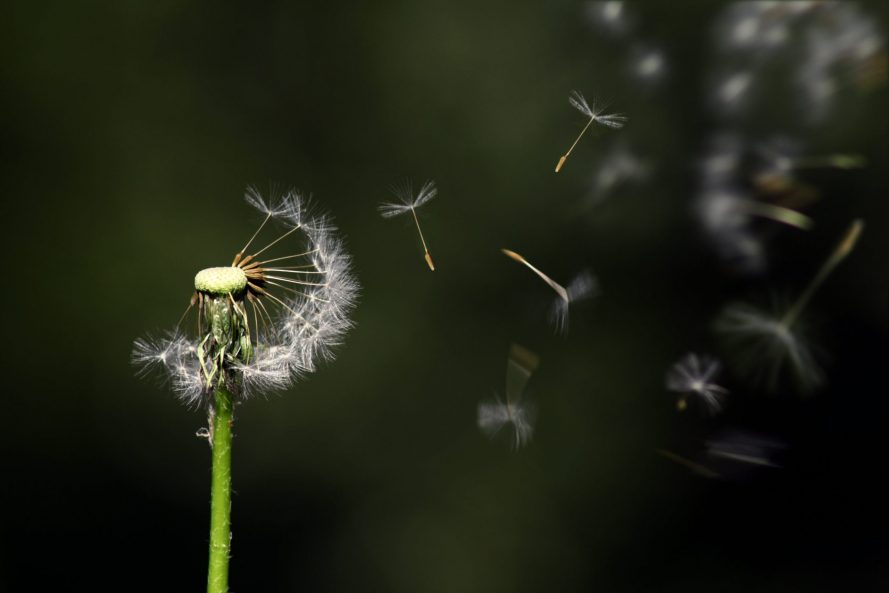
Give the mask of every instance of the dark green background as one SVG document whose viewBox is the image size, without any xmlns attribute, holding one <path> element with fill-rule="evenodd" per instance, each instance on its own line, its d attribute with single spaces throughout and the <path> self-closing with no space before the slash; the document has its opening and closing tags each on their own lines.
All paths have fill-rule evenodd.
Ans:
<svg viewBox="0 0 889 593">
<path fill-rule="evenodd" d="M 705 100 L 713 64 L 710 26 L 721 2 L 663 2 L 632 5 L 639 35 L 665 48 L 670 74 L 661 87 L 643 89 L 626 74 L 627 45 L 592 29 L 577 2 L 266 3 L 261 6 L 132 1 L 111 3 L 19 2 L 0 8 L 0 124 L 5 266 L 0 508 L 0 590 L 195 591 L 204 588 L 208 515 L 209 450 L 193 433 L 207 421 L 153 382 L 136 380 L 129 359 L 133 338 L 174 326 L 189 297 L 196 270 L 227 263 L 257 222 L 241 199 L 245 186 L 295 185 L 333 214 L 349 244 L 363 289 L 355 327 L 336 360 L 288 392 L 239 407 L 235 426 L 232 591 L 275 591 L 873 591 L 889 580 L 885 474 L 887 323 L 887 129 L 885 85 L 867 94 L 845 88 L 839 113 L 799 137 L 815 152 L 863 153 L 871 165 L 861 172 L 814 172 L 809 180 L 821 190 L 812 233 L 785 231 L 772 243 L 772 272 L 755 282 L 728 274 L 700 235 L 689 209 L 697 189 L 696 162 L 717 124 Z M 733 404 L 722 419 L 677 414 L 662 381 L 667 367 L 689 350 L 722 353 L 709 330 L 712 318 L 727 299 L 802 287 L 852 218 L 861 216 L 868 225 L 858 250 L 818 294 L 810 307 L 829 360 L 830 388 L 804 401 L 787 392 L 767 399 L 728 373 Z M 786 467 L 743 482 L 706 481 L 654 454 L 657 448 L 693 451 L 723 423 L 776 434 L 792 446 Z M 529 384 L 541 412 L 533 444 L 517 453 L 484 439 L 475 426 L 476 402 L 502 388 L 507 350 L 513 340 L 539 353 L 543 362 Z M 498 252 L 511 246 L 560 280 L 589 265 L 599 277 L 604 294 L 576 314 L 568 337 L 554 337 L 541 318 L 547 288 Z M 580 208 L 593 168 L 618 134 L 635 143 L 658 167 L 648 182 L 591 211 Z M 439 269 L 428 272 L 409 220 L 383 221 L 375 211 L 390 184 L 404 177 L 436 180 L 441 193 L 424 210 L 423 227 Z M 626 129 L 586 137 L 558 177 L 551 169 L 582 122 L 565 100 L 573 87 L 604 98 L 631 119 Z M 794 98 L 775 81 L 774 103 Z M 887 30 L 875 2 L 862 5 Z"/>
</svg>

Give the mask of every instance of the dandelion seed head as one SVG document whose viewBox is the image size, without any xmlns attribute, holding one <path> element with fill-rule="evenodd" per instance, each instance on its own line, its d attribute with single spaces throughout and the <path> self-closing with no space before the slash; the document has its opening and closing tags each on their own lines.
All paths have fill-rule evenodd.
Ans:
<svg viewBox="0 0 889 593">
<path fill-rule="evenodd" d="M 192 407 L 208 403 L 210 394 L 217 385 L 223 385 L 242 400 L 255 394 L 286 389 L 303 374 L 314 371 L 321 360 L 329 360 L 352 324 L 350 315 L 357 297 L 358 285 L 351 271 L 351 261 L 328 218 L 311 214 L 305 198 L 293 189 L 274 199 L 266 199 L 254 188 L 247 188 L 246 201 L 266 217 L 259 228 L 231 265 L 202 270 L 195 277 L 195 300 L 198 304 L 198 336 L 191 338 L 178 331 L 162 339 L 147 338 L 135 340 L 132 358 L 140 373 L 155 368 L 162 368 L 178 398 Z M 247 251 L 254 240 L 269 240 L 261 234 L 271 219 L 277 222 L 285 229 L 263 247 Z"/>
</svg>

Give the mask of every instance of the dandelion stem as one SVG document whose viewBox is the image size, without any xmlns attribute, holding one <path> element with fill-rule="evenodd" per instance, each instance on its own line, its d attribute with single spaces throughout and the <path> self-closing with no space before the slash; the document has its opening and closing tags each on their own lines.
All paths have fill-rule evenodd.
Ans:
<svg viewBox="0 0 889 593">
<path fill-rule="evenodd" d="M 208 579 L 207 593 L 228 593 L 229 556 L 231 543 L 230 516 L 231 504 L 231 456 L 233 409 L 232 395 L 224 386 L 218 386 L 215 392 L 215 414 L 212 427 L 212 470 L 211 493 L 211 514 Z"/>
<path fill-rule="evenodd" d="M 861 219 L 856 219 L 850 226 L 837 246 L 824 263 L 810 283 L 780 321 L 781 325 L 788 328 L 794 323 L 815 292 L 831 273 L 852 251 L 863 230 L 864 224 Z"/>
<path fill-rule="evenodd" d="M 555 169 L 555 172 L 558 173 L 573 150 L 583 135 L 589 127 L 595 120 L 595 117 L 591 117 L 584 128 L 577 137 L 574 142 L 568 150 L 560 159 Z"/>
</svg>

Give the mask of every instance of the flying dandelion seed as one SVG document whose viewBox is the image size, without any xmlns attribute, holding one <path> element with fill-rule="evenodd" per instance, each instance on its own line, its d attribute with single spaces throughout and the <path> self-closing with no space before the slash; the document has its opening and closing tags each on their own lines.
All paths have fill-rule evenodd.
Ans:
<svg viewBox="0 0 889 593">
<path fill-rule="evenodd" d="M 783 369 L 789 367 L 800 391 L 807 394 L 822 384 L 824 379 L 823 372 L 819 367 L 799 323 L 800 316 L 817 289 L 837 266 L 851 253 L 863 230 L 863 221 L 855 220 L 810 283 L 791 306 L 778 315 L 771 314 L 749 304 L 732 304 L 726 307 L 715 322 L 715 330 L 737 353 L 736 363 L 739 369 L 772 391 L 776 389 Z"/>
<path fill-rule="evenodd" d="M 255 393 L 286 388 L 301 374 L 314 370 L 319 360 L 332 358 L 332 347 L 338 344 L 351 324 L 349 316 L 359 287 L 350 272 L 350 260 L 326 219 L 307 215 L 301 196 L 291 191 L 274 203 L 269 204 L 253 189 L 247 191 L 246 200 L 266 217 L 229 266 L 207 268 L 198 272 L 194 281 L 195 292 L 186 313 L 197 304 L 197 335 L 190 339 L 178 328 L 164 339 L 136 339 L 131 359 L 142 374 L 153 368 L 163 369 L 175 392 L 187 405 L 207 408 L 209 427 L 196 433 L 210 442 L 212 451 L 211 506 L 208 581 L 208 593 L 227 593 L 231 539 L 230 516 L 231 501 L 231 460 L 232 430 L 235 406 Z M 260 249 L 248 252 L 248 248 L 272 219 L 282 222 L 287 229 Z M 281 249 L 288 246 L 280 256 L 272 248 Z"/>
<path fill-rule="evenodd" d="M 555 168 L 555 172 L 558 173 L 573 150 L 581 138 L 593 122 L 595 122 L 603 126 L 615 129 L 620 129 L 625 125 L 627 118 L 620 114 L 605 114 L 605 107 L 598 108 L 595 104 L 591 107 L 581 93 L 575 90 L 569 96 L 569 103 L 576 109 L 589 118 L 589 120 L 566 153 L 561 157 Z"/>
<path fill-rule="evenodd" d="M 693 353 L 689 353 L 671 367 L 666 376 L 666 385 L 667 389 L 681 394 L 677 402 L 677 409 L 682 412 L 687 408 L 689 397 L 697 397 L 711 415 L 722 410 L 723 400 L 728 393 L 727 389 L 713 382 L 714 377 L 721 371 L 721 364 L 717 360 L 707 356 L 699 356 Z"/>
<path fill-rule="evenodd" d="M 773 470 L 782 468 L 782 454 L 788 445 L 774 438 L 761 435 L 737 428 L 728 428 L 720 431 L 713 438 L 706 441 L 704 451 L 692 459 L 665 449 L 656 450 L 658 454 L 702 477 L 738 481 L 751 478 L 763 470 Z"/>
<path fill-rule="evenodd" d="M 516 252 L 504 248 L 500 251 L 513 260 L 526 266 L 531 270 L 556 292 L 557 296 L 550 311 L 550 320 L 559 334 L 567 331 L 569 320 L 569 312 L 571 304 L 591 298 L 598 293 L 598 281 L 588 270 L 581 271 L 566 288 L 556 282 L 537 268 Z"/>
<path fill-rule="evenodd" d="M 425 260 L 430 270 L 434 271 L 435 267 L 423 235 L 415 210 L 430 201 L 436 196 L 438 191 L 433 181 L 428 180 L 423 185 L 418 193 L 414 196 L 410 182 L 405 182 L 392 188 L 392 193 L 401 201 L 380 204 L 378 208 L 383 218 L 391 218 L 408 212 L 412 214 L 424 251 Z"/>
<path fill-rule="evenodd" d="M 477 411 L 477 423 L 480 429 L 488 438 L 493 439 L 502 433 L 505 427 L 509 432 L 509 441 L 513 449 L 517 449 L 527 444 L 532 437 L 536 415 L 536 407 L 525 398 L 525 388 L 530 377 L 539 365 L 539 357 L 532 352 L 516 344 L 512 344 L 507 362 L 506 379 L 506 401 L 502 401 L 496 394 L 493 399 L 480 402 Z"/>
<path fill-rule="evenodd" d="M 786 449 L 786 445 L 782 442 L 772 438 L 737 429 L 727 429 L 706 442 L 707 455 L 712 458 L 716 458 L 730 461 L 734 463 L 773 468 L 780 468 L 777 458 L 777 452 Z"/>
</svg>

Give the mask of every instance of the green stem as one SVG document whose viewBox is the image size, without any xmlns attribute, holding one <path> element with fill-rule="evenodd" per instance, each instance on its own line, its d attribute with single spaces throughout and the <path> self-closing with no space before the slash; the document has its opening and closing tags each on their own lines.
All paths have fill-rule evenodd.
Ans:
<svg viewBox="0 0 889 593">
<path fill-rule="evenodd" d="M 212 423 L 212 460 L 211 509 L 208 580 L 207 593 L 228 593 L 228 575 L 231 540 L 230 522 L 231 496 L 231 453 L 233 410 L 232 394 L 220 385 L 215 392 L 215 416 Z"/>
</svg>

